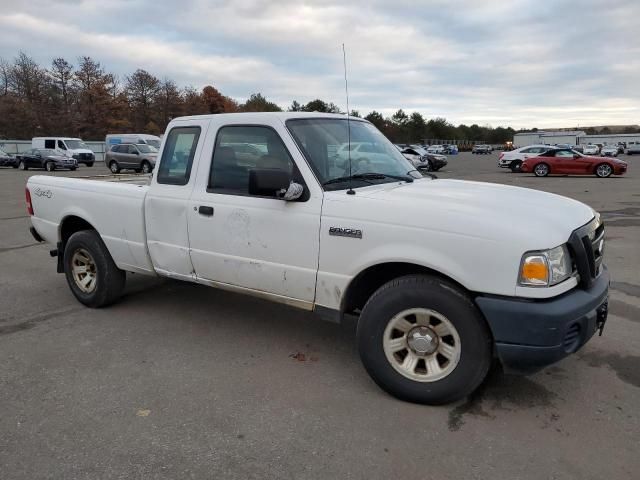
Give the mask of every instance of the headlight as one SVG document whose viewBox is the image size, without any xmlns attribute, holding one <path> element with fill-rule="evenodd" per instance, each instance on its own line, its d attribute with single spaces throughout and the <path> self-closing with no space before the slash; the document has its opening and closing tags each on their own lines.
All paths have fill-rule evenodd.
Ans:
<svg viewBox="0 0 640 480">
<path fill-rule="evenodd" d="M 545 287 L 555 285 L 567 279 L 572 273 L 572 263 L 570 255 L 566 245 L 562 245 L 546 251 L 528 252 L 523 256 L 521 263 L 518 284 L 522 286 Z"/>
</svg>

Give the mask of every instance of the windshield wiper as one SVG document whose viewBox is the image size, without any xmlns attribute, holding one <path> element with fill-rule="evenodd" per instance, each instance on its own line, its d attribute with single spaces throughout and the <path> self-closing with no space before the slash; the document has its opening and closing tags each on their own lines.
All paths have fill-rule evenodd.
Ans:
<svg viewBox="0 0 640 480">
<path fill-rule="evenodd" d="M 348 176 L 338 177 L 327 181 L 323 183 L 323 187 L 330 184 L 345 182 L 353 179 L 358 180 L 375 180 L 379 179 L 390 178 L 403 181 L 410 183 L 415 180 L 410 176 L 394 175 L 382 173 L 377 173 L 371 172 L 369 173 L 355 174 Z"/>
</svg>

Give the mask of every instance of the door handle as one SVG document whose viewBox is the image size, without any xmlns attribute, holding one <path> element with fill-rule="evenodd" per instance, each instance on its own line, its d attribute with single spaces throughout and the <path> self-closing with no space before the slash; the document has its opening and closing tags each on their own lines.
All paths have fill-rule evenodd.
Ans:
<svg viewBox="0 0 640 480">
<path fill-rule="evenodd" d="M 213 216 L 214 212 L 214 208 L 210 206 L 199 206 L 198 211 L 199 214 L 207 216 Z"/>
</svg>

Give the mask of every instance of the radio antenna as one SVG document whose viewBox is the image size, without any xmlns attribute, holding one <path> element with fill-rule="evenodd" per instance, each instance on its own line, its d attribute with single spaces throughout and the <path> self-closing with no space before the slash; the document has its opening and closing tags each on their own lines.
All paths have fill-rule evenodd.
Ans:
<svg viewBox="0 0 640 480">
<path fill-rule="evenodd" d="M 352 172 L 351 149 L 350 120 L 349 100 L 348 87 L 347 75 L 346 60 L 346 52 L 344 43 L 342 44 L 343 54 L 343 65 L 344 69 L 345 89 L 346 98 L 347 114 L 347 122 L 348 144 L 348 151 L 349 173 L 349 188 L 346 193 L 350 195 L 355 195 L 355 192 L 352 187 Z"/>
</svg>

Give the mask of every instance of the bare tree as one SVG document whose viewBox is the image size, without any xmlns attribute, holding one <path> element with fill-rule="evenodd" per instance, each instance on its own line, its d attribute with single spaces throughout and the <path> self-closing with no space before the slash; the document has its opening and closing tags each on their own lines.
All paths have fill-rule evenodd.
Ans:
<svg viewBox="0 0 640 480">
<path fill-rule="evenodd" d="M 70 96 L 71 84 L 73 77 L 73 66 L 64 59 L 59 57 L 53 60 L 51 69 L 49 73 L 60 92 L 65 110 L 68 114 L 70 111 Z"/>
<path fill-rule="evenodd" d="M 146 128 L 147 124 L 153 121 L 152 114 L 152 106 L 156 101 L 156 99 L 161 89 L 160 81 L 148 72 L 139 68 L 132 75 L 127 77 L 125 87 L 131 108 L 136 128 Z"/>
</svg>

